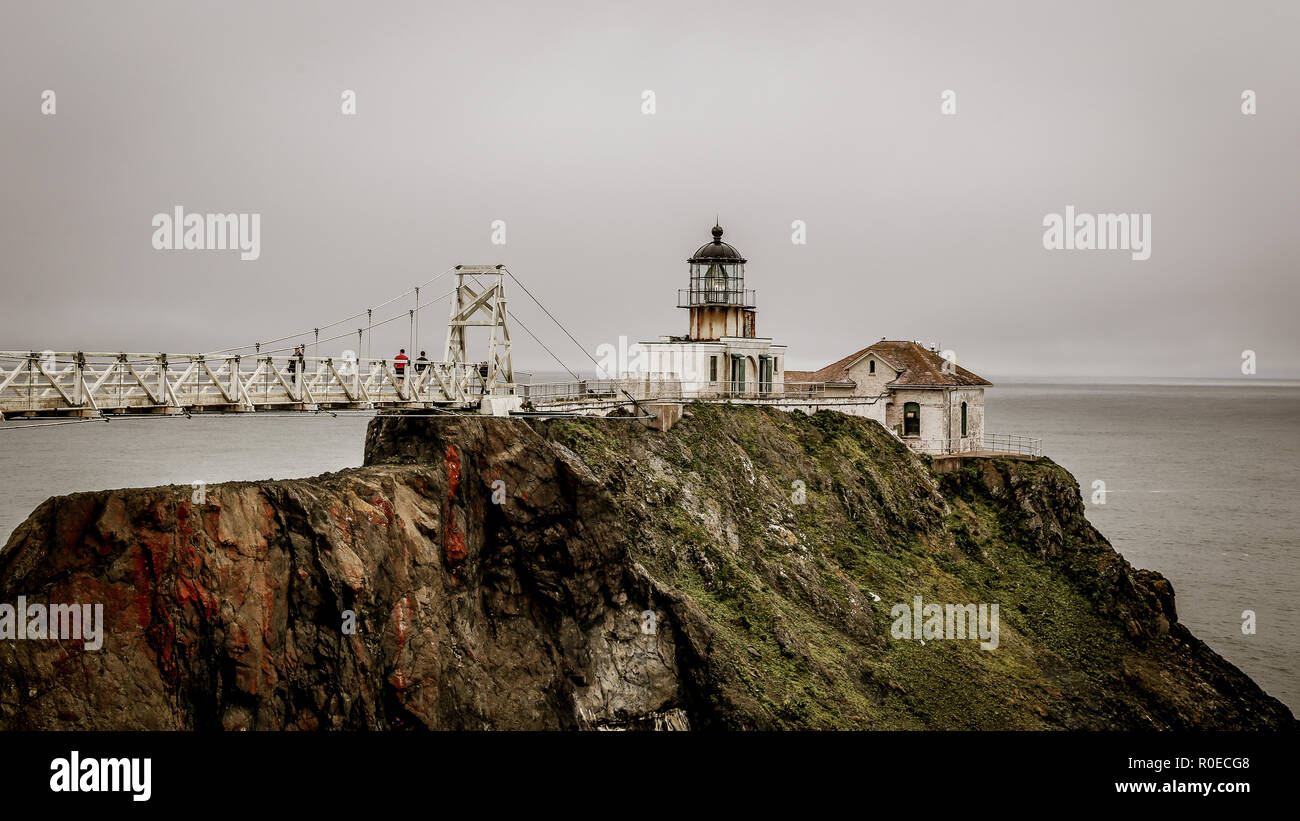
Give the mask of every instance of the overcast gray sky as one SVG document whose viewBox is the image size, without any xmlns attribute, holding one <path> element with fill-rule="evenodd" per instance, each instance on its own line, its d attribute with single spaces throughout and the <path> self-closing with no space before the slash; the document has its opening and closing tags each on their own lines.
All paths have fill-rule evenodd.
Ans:
<svg viewBox="0 0 1300 821">
<path fill-rule="evenodd" d="M 748 262 L 747 286 L 758 290 L 758 332 L 789 346 L 789 367 L 816 368 L 884 336 L 940 342 L 986 376 L 1239 376 L 1242 350 L 1257 351 L 1259 377 L 1298 377 L 1300 218 L 1300 5 L 1294 2 L 684 3 L 9 2 L 0 10 L 0 349 L 191 351 L 224 348 L 330 322 L 395 295 L 457 263 L 506 263 L 587 346 L 686 331 L 674 297 L 716 214 Z M 261 214 L 261 257 L 244 262 L 237 252 L 153 250 L 151 218 L 180 204 L 188 211 Z M 1085 213 L 1151 213 L 1152 257 L 1135 262 L 1126 251 L 1045 251 L 1042 220 L 1070 205 Z M 510 305 L 571 366 L 591 365 L 515 288 Z M 516 367 L 555 370 L 548 357 L 516 327 Z M 432 355 L 442 346 L 445 308 L 424 312 L 422 342 Z M 407 341 L 406 325 L 375 336 L 376 356 Z M 806 221 L 807 245 L 791 244 L 791 221 Z M 340 112 L 343 90 L 356 91 L 357 115 Z M 1257 114 L 1242 115 L 1242 90 L 1257 93 Z M 505 220 L 507 245 L 492 245 L 492 221 Z M 940 113 L 943 90 L 956 92 L 956 115 Z M 54 116 L 41 114 L 43 90 L 57 93 Z M 655 91 L 655 114 L 642 114 L 644 90 Z"/>
</svg>

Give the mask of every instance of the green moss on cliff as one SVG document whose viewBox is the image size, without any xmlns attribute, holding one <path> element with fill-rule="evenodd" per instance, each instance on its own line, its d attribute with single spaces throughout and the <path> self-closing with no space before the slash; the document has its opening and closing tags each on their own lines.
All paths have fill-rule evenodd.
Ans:
<svg viewBox="0 0 1300 821">
<path fill-rule="evenodd" d="M 660 585 L 684 593 L 703 613 L 713 637 L 701 655 L 715 689 L 710 695 L 720 723 L 750 727 L 885 728 L 1016 728 L 1156 726 L 1194 722 L 1196 683 L 1174 700 L 1174 716 L 1155 717 L 1145 694 L 1133 690 L 1124 674 L 1125 659 L 1138 655 L 1181 653 L 1187 640 L 1160 630 L 1161 607 L 1136 589 L 1132 570 L 1087 523 L 1073 478 L 1051 461 L 976 460 L 958 473 L 938 476 L 875 422 L 829 412 L 807 415 L 760 408 L 695 405 L 667 436 L 599 420 L 557 422 L 549 432 L 581 454 L 597 476 L 618 478 L 607 487 L 633 523 L 632 555 Z M 981 651 L 978 641 L 917 641 L 890 638 L 892 605 L 913 603 L 915 595 L 933 604 L 999 604 L 1000 647 Z M 797 482 L 807 490 L 804 504 L 795 503 Z"/>
</svg>

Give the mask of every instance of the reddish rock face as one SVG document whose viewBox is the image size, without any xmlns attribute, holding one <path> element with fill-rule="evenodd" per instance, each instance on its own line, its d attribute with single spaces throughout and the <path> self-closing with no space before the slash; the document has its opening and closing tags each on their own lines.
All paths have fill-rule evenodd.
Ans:
<svg viewBox="0 0 1300 821">
<path fill-rule="evenodd" d="M 683 724 L 673 631 L 642 635 L 640 613 L 655 601 L 651 582 L 628 567 L 619 537 L 582 512 L 601 506 L 599 486 L 572 481 L 575 474 L 539 438 L 508 460 L 502 443 L 519 429 L 473 419 L 449 425 L 425 443 L 440 455 L 434 462 L 370 467 L 305 480 L 217 485 L 208 490 L 205 506 L 193 505 L 186 487 L 90 493 L 50 500 L 16 531 L 0 558 L 0 601 L 11 601 L 24 590 L 32 600 L 105 603 L 105 648 L 91 653 L 78 642 L 0 642 L 0 727 L 57 728 L 568 728 L 603 725 Z M 512 489 L 504 505 L 491 505 L 490 473 Z M 584 540 L 569 539 L 579 519 L 591 529 Z M 541 532 L 531 522 L 552 522 Z"/>
<path fill-rule="evenodd" d="M 365 467 L 308 479 L 211 486 L 201 506 L 181 487 L 84 493 L 45 501 L 0 551 L 0 600 L 104 604 L 103 648 L 62 640 L 0 641 L 0 729 L 454 729 L 882 727 L 1292 727 L 1291 713 L 1178 625 L 1172 589 L 1158 574 L 1132 569 L 1086 522 L 1073 478 L 1052 463 L 985 464 L 940 477 L 869 420 L 747 409 L 694 409 L 667 434 L 624 420 L 543 423 L 476 417 L 379 417 L 368 429 Z M 909 663 L 915 646 L 888 641 L 889 604 L 938 585 L 978 602 L 995 583 L 1007 619 L 1003 657 L 930 648 L 924 665 Z M 1049 583 L 1073 611 L 1041 629 L 1019 615 L 1043 609 L 1036 592 Z M 1094 652 L 1075 624 L 1106 631 L 1105 652 Z M 806 483 L 808 505 L 791 507 L 791 481 Z"/>
</svg>

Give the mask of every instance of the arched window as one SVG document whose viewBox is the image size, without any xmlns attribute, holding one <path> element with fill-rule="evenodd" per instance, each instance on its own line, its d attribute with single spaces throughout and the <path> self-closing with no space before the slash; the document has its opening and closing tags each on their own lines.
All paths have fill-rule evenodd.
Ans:
<svg viewBox="0 0 1300 821">
<path fill-rule="evenodd" d="M 964 437 L 968 436 L 967 429 L 967 402 L 961 402 L 961 436 Z"/>
<path fill-rule="evenodd" d="M 876 364 L 874 359 L 869 360 L 869 373 L 873 375 L 876 371 L 875 365 Z"/>
<path fill-rule="evenodd" d="M 920 408 L 919 403 L 913 402 L 904 403 L 903 436 L 920 436 L 920 416 L 919 412 Z"/>
</svg>

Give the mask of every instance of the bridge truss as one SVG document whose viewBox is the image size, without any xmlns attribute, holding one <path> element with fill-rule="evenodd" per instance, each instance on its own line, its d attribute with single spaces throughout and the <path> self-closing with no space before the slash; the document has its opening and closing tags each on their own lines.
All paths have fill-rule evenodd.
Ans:
<svg viewBox="0 0 1300 821">
<path fill-rule="evenodd" d="M 0 419 L 52 415 L 89 417 L 129 413 L 189 414 L 197 412 L 316 411 L 337 408 L 419 408 L 437 405 L 464 408 L 489 406 L 495 414 L 517 408 L 502 266 L 458 266 L 453 268 L 456 280 L 443 362 L 407 362 L 402 373 L 393 359 L 324 358 L 295 355 L 21 351 L 0 351 Z M 475 326 L 488 328 L 487 358 L 480 362 L 468 361 L 466 331 Z"/>
<path fill-rule="evenodd" d="M 252 412 L 262 410 L 310 411 L 336 408 L 422 407 L 435 404 L 465 407 L 476 405 L 489 388 L 477 364 L 433 362 L 424 367 L 411 363 L 399 377 L 392 360 L 273 356 L 221 356 L 125 353 L 47 352 L 0 352 L 0 413 L 6 418 L 49 415 L 88 416 L 117 413 Z"/>
</svg>

